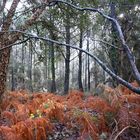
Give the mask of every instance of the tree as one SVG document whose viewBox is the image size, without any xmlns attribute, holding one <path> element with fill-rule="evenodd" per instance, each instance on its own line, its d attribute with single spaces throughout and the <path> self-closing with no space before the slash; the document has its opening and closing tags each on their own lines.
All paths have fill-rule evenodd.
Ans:
<svg viewBox="0 0 140 140">
<path fill-rule="evenodd" d="M 85 66 L 86 64 L 85 69 L 85 89 L 88 91 L 90 91 L 90 60 L 89 55 L 86 55 L 86 62 Z M 87 46 L 86 49 L 88 53 L 89 51 L 89 42 L 90 32 L 87 28 Z"/>
<path fill-rule="evenodd" d="M 83 91 L 82 77 L 82 53 L 83 52 L 79 51 L 79 56 L 78 54 L 79 59 L 79 63 L 78 76 L 78 80 L 79 90 Z M 80 31 L 80 37 L 79 48 L 82 48 L 83 46 L 83 29 L 81 26 Z M 81 20 L 81 22 L 82 22 L 82 21 Z"/>
<path fill-rule="evenodd" d="M 69 89 L 69 81 L 70 67 L 70 48 L 68 47 L 66 47 L 66 51 L 65 66 L 65 72 L 64 87 L 64 94 L 67 94 Z M 71 29 L 70 24 L 70 16 L 68 12 L 69 12 L 69 6 L 66 12 L 66 23 L 65 27 L 66 35 L 66 44 L 70 44 L 70 27 Z"/>
<path fill-rule="evenodd" d="M 11 28 L 15 21 L 13 20 L 15 13 L 16 15 L 16 10 L 20 1 L 21 0 L 12 0 L 12 3 L 10 8 L 7 14 L 6 12 L 5 14 L 4 9 L 6 8 L 5 6 L 8 1 L 6 0 L 4 1 L 3 2 L 0 10 L 0 14 L 4 15 L 3 16 L 0 20 L 1 29 L 0 36 L 0 48 L 3 48 L 14 43 L 19 40 L 19 39 L 22 34 L 19 32 L 9 32 L 10 28 Z M 10 56 L 11 48 L 8 48 L 1 50 L 0 57 L 0 84 L 0 101 L 1 99 L 6 87 L 6 80 L 7 72 Z M 23 24 L 17 27 L 18 26 L 14 25 L 16 30 L 24 31 L 26 30 L 35 23 L 36 19 L 39 18 L 39 17 L 43 11 L 44 11 L 46 6 L 42 6 L 40 7 L 31 9 L 34 11 L 31 15 L 30 13 L 30 17 L 22 22 Z M 47 3 L 47 0 L 44 0 L 44 3 Z M 26 10 L 25 8 L 23 12 L 27 11 Z"/>
<path fill-rule="evenodd" d="M 124 37 L 128 44 L 130 44 L 130 48 L 135 58 L 135 62 L 137 66 L 138 70 L 140 70 L 139 60 L 140 58 L 139 56 L 140 52 L 137 46 L 139 35 L 139 33 L 137 32 L 140 28 L 139 23 L 138 25 L 139 19 L 139 15 L 140 9 L 137 8 L 137 5 L 133 4 L 135 5 L 130 5 L 127 7 L 122 6 L 124 5 L 120 5 L 119 10 L 119 14 L 120 12 L 123 16 L 124 17 L 119 17 L 120 25 L 121 23 L 122 30 L 124 34 Z M 122 65 L 120 73 L 125 80 L 130 81 L 134 81 L 135 79 L 131 70 L 131 68 L 128 61 L 126 52 L 122 51 L 121 52 L 120 58 L 121 62 L 121 66 Z M 127 68 L 124 66 L 127 65 Z"/>
<path fill-rule="evenodd" d="M 29 89 L 32 93 L 33 92 L 33 88 L 32 83 L 33 83 L 32 72 L 32 66 L 33 52 L 33 46 L 32 41 L 29 41 L 29 52 L 28 65 L 28 70 L 29 84 Z"/>
<path fill-rule="evenodd" d="M 69 71 L 70 57 L 70 48 L 73 48 L 78 50 L 81 52 L 78 54 L 85 53 L 91 57 L 111 76 L 120 83 L 129 88 L 137 93 L 140 93 L 140 89 L 135 87 L 115 73 L 108 67 L 96 56 L 91 52 L 89 52 L 89 49 L 85 50 L 84 48 L 76 47 L 72 45 L 70 45 L 71 41 L 71 25 L 70 14 L 71 10 L 73 14 L 73 8 L 77 10 L 84 11 L 88 11 L 99 14 L 101 16 L 112 23 L 115 26 L 116 34 L 119 39 L 121 46 L 121 48 L 126 54 L 127 59 L 133 73 L 134 77 L 134 80 L 135 78 L 139 84 L 140 82 L 140 74 L 136 65 L 135 64 L 135 60 L 130 48 L 129 47 L 126 40 L 120 25 L 118 21 L 113 17 L 109 16 L 102 11 L 100 11 L 100 7 L 98 8 L 89 8 L 91 7 L 83 8 L 77 6 L 82 4 L 79 3 L 81 2 L 77 3 L 73 1 L 70 3 L 66 1 L 58 0 L 54 2 L 47 3 L 49 7 L 50 6 L 58 6 L 60 8 L 59 11 L 65 8 L 64 13 L 66 13 L 65 18 L 65 28 L 66 34 L 65 42 L 67 43 L 63 43 L 64 41 L 65 40 L 61 40 L 61 42 L 57 41 L 53 38 L 50 39 L 46 37 L 42 37 L 38 35 L 28 34 L 30 33 L 24 32 L 31 26 L 35 23 L 36 20 L 39 16 L 44 10 L 47 5 L 44 3 L 48 1 L 43 1 L 43 3 L 39 3 L 39 5 L 33 4 L 34 8 L 29 10 L 28 15 L 29 19 L 22 19 L 22 25 L 17 24 L 13 26 L 14 23 L 16 23 L 17 16 L 15 17 L 14 15 L 18 15 L 18 12 L 16 12 L 16 8 L 20 0 L 13 0 L 13 2 L 10 9 L 8 13 L 4 13 L 3 20 L 2 18 L 0 24 L 1 22 L 0 41 L 1 54 L 0 65 L 0 84 L 1 82 L 0 89 L 0 96 L 4 93 L 6 77 L 7 69 L 9 61 L 10 55 L 10 47 L 7 47 L 13 45 L 19 41 L 21 36 L 23 35 L 30 38 L 40 39 L 44 41 L 51 42 L 54 46 L 58 45 L 62 46 L 66 46 L 65 67 L 66 65 L 65 72 L 65 76 L 64 89 L 65 93 L 67 93 L 69 88 L 69 77 L 70 69 Z M 24 10 L 24 12 L 28 12 L 27 7 Z M 13 31 L 9 31 L 10 29 L 11 28 L 15 29 Z M 113 43 L 109 46 L 114 47 Z M 89 6 L 89 2 L 87 5 Z M 53 65 L 54 67 L 54 63 L 52 63 Z M 3 5 L 5 5 L 4 2 Z M 104 42 L 104 40 L 101 41 Z M 52 52 L 54 52 L 53 49 Z M 67 11 L 68 8 L 68 13 Z"/>
<path fill-rule="evenodd" d="M 70 3 L 64 1 L 58 0 L 57 1 L 57 2 L 62 3 L 63 3 L 72 7 L 78 10 L 83 11 L 89 11 L 96 12 L 102 16 L 106 19 L 110 21 L 114 24 L 115 24 L 117 32 L 117 34 L 119 38 L 122 45 L 123 50 L 126 52 L 127 58 L 130 64 L 131 68 L 132 71 L 135 79 L 139 84 L 140 82 L 140 74 L 135 63 L 134 57 L 128 45 L 127 44 L 122 31 L 120 25 L 116 19 L 109 16 L 105 14 L 101 11 L 95 8 L 81 8 L 74 5 Z M 123 79 L 114 73 L 104 64 L 99 60 L 96 56 L 92 55 L 86 51 L 81 49 L 78 50 L 80 50 L 87 53 L 89 55 L 94 58 L 94 59 L 107 73 L 120 83 L 127 87 L 133 91 L 137 93 L 140 93 L 140 89 L 135 87 L 128 82 Z M 66 46 L 70 46 L 71 45 L 65 44 Z M 77 48 L 72 46 L 70 47 L 74 48 L 79 49 Z"/>
<path fill-rule="evenodd" d="M 81 8 L 74 5 L 70 3 L 59 0 L 60 3 L 64 3 L 78 10 L 83 11 L 89 11 L 96 12 L 102 16 L 106 19 L 112 22 L 112 24 L 114 24 L 116 28 L 117 34 L 119 38 L 122 45 L 123 50 L 126 52 L 127 58 L 130 64 L 133 75 L 136 81 L 140 84 L 140 74 L 135 63 L 134 57 L 128 45 L 127 44 L 122 31 L 121 28 L 120 24 L 119 23 L 116 19 L 109 16 L 108 16 L 99 10 L 95 8 Z M 128 82 L 123 79 L 114 73 L 103 64 L 97 57 L 93 56 L 92 56 L 105 71 L 114 78 L 120 83 L 124 85 L 130 89 L 138 93 L 140 93 L 140 92 L 139 88 L 136 88 Z"/>
</svg>

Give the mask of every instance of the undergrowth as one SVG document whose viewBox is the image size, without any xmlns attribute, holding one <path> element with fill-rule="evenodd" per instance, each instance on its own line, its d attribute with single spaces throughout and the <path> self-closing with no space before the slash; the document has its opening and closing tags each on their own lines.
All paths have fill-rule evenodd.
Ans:
<svg viewBox="0 0 140 140">
<path fill-rule="evenodd" d="M 89 96 L 85 97 L 83 93 L 79 91 L 70 91 L 68 95 L 64 96 L 55 95 L 51 93 L 38 93 L 30 94 L 25 91 L 20 91 L 8 92 L 4 97 L 1 105 L 0 128 L 0 140 L 129 140 L 131 139 L 136 140 L 140 140 L 140 96 L 130 91 L 124 87 L 120 86 L 114 89 L 108 87 L 104 87 L 104 91 L 98 96 Z M 138 84 L 132 83 L 136 86 Z"/>
</svg>

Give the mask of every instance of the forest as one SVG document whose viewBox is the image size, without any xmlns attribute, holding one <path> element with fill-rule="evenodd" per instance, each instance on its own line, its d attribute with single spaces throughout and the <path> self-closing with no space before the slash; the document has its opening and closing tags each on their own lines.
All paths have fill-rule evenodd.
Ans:
<svg viewBox="0 0 140 140">
<path fill-rule="evenodd" d="M 0 0 L 0 140 L 140 140 L 140 0 L 46 0 Z"/>
</svg>

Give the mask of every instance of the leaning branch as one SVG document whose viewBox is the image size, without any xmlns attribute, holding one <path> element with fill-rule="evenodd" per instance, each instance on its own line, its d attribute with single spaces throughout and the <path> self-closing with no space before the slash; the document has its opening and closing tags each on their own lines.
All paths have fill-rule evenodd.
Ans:
<svg viewBox="0 0 140 140">
<path fill-rule="evenodd" d="M 8 30 L 12 21 L 12 19 L 14 15 L 19 2 L 21 1 L 19 0 L 13 0 L 12 4 L 8 13 L 6 19 L 3 24 L 2 31 L 4 31 Z"/>
<path fill-rule="evenodd" d="M 117 75 L 108 68 L 100 59 L 86 50 L 83 49 L 69 44 L 62 43 L 58 41 L 53 40 L 48 38 L 41 37 L 27 33 L 22 31 L 16 30 L 14 31 L 10 31 L 13 32 L 18 32 L 25 35 L 26 36 L 32 38 L 39 39 L 45 41 L 54 43 L 60 46 L 61 47 L 69 47 L 80 51 L 83 52 L 88 55 L 96 61 L 103 69 L 104 70 L 112 77 L 114 78 L 120 83 L 134 92 L 138 94 L 140 94 L 140 88 L 135 87 L 130 83 L 126 81 L 119 76 Z"/>
<path fill-rule="evenodd" d="M 45 4 L 40 7 L 37 7 L 37 8 L 33 15 L 22 24 L 18 29 L 18 30 L 25 31 L 33 24 L 34 24 L 39 17 L 45 9 L 47 5 L 48 1 L 49 0 L 44 0 Z M 12 44 L 16 42 L 22 34 L 20 32 L 16 32 L 14 35 L 14 33 L 11 35 L 9 35 L 11 39 L 7 42 L 10 44 Z"/>
<path fill-rule="evenodd" d="M 27 42 L 30 38 L 29 36 L 28 38 L 22 41 L 18 42 L 8 45 L 5 47 L 0 48 L 0 52 L 1 51 L 5 49 L 10 48 L 13 46 L 21 44 Z"/>
<path fill-rule="evenodd" d="M 3 2 L 0 8 L 0 14 L 4 12 L 3 11 L 5 7 L 7 0 L 3 0 Z"/>
<path fill-rule="evenodd" d="M 100 15 L 112 22 L 116 25 L 116 29 L 117 29 L 120 40 L 121 40 L 122 46 L 123 47 L 125 52 L 126 52 L 128 59 L 129 62 L 134 76 L 137 82 L 140 84 L 140 72 L 139 72 L 135 63 L 134 57 L 128 45 L 127 45 L 125 40 L 124 37 L 121 27 L 117 20 L 105 14 L 101 11 L 95 8 L 88 8 L 90 7 L 82 8 L 77 6 L 65 1 L 61 0 L 55 0 L 51 2 L 55 3 L 53 2 L 58 3 L 62 3 L 67 5 L 80 11 L 90 11 L 99 13 Z"/>
</svg>

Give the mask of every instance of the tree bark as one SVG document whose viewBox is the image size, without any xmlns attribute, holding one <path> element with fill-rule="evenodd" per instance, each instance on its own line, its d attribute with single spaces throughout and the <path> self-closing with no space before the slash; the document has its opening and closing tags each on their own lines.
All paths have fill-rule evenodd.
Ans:
<svg viewBox="0 0 140 140">
<path fill-rule="evenodd" d="M 1 2 L 0 5 L 0 26 L 1 26 L 4 20 L 2 16 L 3 15 L 3 11 L 5 7 L 7 0 L 3 0 L 2 4 Z"/>
<path fill-rule="evenodd" d="M 33 92 L 33 88 L 32 83 L 33 79 L 32 81 L 32 48 L 33 46 L 32 41 L 29 41 L 29 56 L 28 69 L 28 76 L 30 81 L 29 82 L 29 89 L 32 93 Z"/>
<path fill-rule="evenodd" d="M 55 51 L 54 46 L 55 44 L 51 42 L 50 50 L 51 58 L 51 92 L 54 93 L 56 92 L 56 87 L 55 72 Z M 57 40 L 57 34 L 54 33 L 52 28 L 49 29 L 50 35 L 50 37 L 55 40 Z M 55 27 L 54 22 L 54 21 L 51 16 L 50 14 L 50 20 L 53 26 L 54 27 Z"/>
<path fill-rule="evenodd" d="M 22 75 L 23 75 L 21 79 L 21 81 L 22 87 L 20 88 L 25 89 L 25 47 L 24 49 L 25 45 L 24 47 L 25 44 L 22 44 Z"/>
<path fill-rule="evenodd" d="M 3 50 L 0 53 L 0 102 L 2 99 L 2 97 L 6 88 L 6 84 L 7 74 L 8 67 L 10 56 L 10 54 L 11 48 L 7 48 Z M 7 16 L 5 20 L 2 24 L 2 31 L 7 31 L 9 28 L 11 24 L 12 19 L 16 10 L 16 8 L 20 0 L 13 0 L 12 4 L 11 5 L 10 10 L 8 12 Z M 0 36 L 0 48 L 2 48 L 8 45 L 9 45 L 9 43 L 8 34 L 5 34 L 1 33 Z M 1 13 L 4 9 L 4 7 L 2 7 L 1 11 L 0 11 Z M 7 1 L 4 1 L 4 5 L 2 5 L 5 6 L 6 2 Z"/>
<path fill-rule="evenodd" d="M 13 55 L 12 57 L 12 64 L 11 77 L 11 91 L 14 91 L 15 89 L 15 77 L 14 70 L 13 59 Z"/>
<path fill-rule="evenodd" d="M 120 69 L 119 60 L 119 54 L 118 49 L 117 49 L 113 47 L 112 46 L 109 50 L 109 56 L 111 64 L 112 70 L 115 74 L 119 75 L 120 71 L 121 67 Z M 113 22 L 112 25 L 112 30 L 111 28 L 112 34 L 112 43 L 115 47 L 117 45 L 118 47 L 117 34 L 116 26 Z M 111 2 L 110 7 L 110 16 L 115 19 L 116 19 L 116 12 L 115 3 L 113 2 Z M 114 80 L 113 79 L 112 83 L 114 87 L 117 86 L 118 83 Z"/>
<path fill-rule="evenodd" d="M 19 0 L 13 0 L 13 1 L 6 17 L 3 23 L 0 23 L 2 28 L 2 33 L 0 33 L 0 48 L 3 48 L 7 46 L 16 42 L 22 34 L 19 32 L 13 33 L 11 34 L 5 33 L 8 32 L 9 28 L 12 23 L 12 20 L 14 15 L 19 2 L 21 1 Z M 1 100 L 6 88 L 6 84 L 7 72 L 10 56 L 10 48 L 6 48 L 6 49 L 0 51 L 0 100 Z M 33 15 L 31 15 L 31 17 L 24 22 L 24 24 L 19 27 L 18 30 L 24 31 L 27 30 L 28 27 L 32 26 L 32 25 L 44 10 L 46 6 L 42 6 L 41 8 L 37 8 Z M 2 12 L 4 8 L 2 8 L 0 12 Z M 47 0 L 43 1 L 47 3 Z M 5 5 L 6 4 L 2 5 L 5 6 Z"/>
<path fill-rule="evenodd" d="M 79 51 L 79 56 L 78 54 L 79 59 L 79 63 L 78 76 L 78 82 L 79 90 L 82 91 L 83 91 L 82 77 L 82 53 L 83 52 Z M 80 29 L 80 37 L 79 48 L 82 48 L 83 44 L 82 45 L 83 41 L 83 31 L 84 30 Z"/>
<path fill-rule="evenodd" d="M 99 82 L 98 77 L 99 77 L 98 74 L 98 70 L 96 60 L 94 63 L 94 77 L 95 87 L 96 89 L 99 83 L 98 80 Z"/>
<path fill-rule="evenodd" d="M 51 43 L 53 45 L 50 46 L 51 50 L 51 74 L 52 76 L 51 81 L 52 79 L 51 86 L 51 92 L 54 93 L 56 92 L 56 88 L 55 75 L 55 62 L 54 49 L 54 45 L 55 44 Z"/>
<path fill-rule="evenodd" d="M 87 81 L 88 91 L 90 91 L 90 58 L 88 54 L 87 57 L 87 73 L 88 77 L 87 75 Z M 89 53 L 89 41 L 90 31 L 88 29 L 87 34 L 87 50 Z"/>
<path fill-rule="evenodd" d="M 1 51 L 0 54 L 0 103 L 2 99 L 2 97 L 6 88 L 6 84 L 7 74 L 8 67 L 10 56 L 10 49 L 8 48 L 6 49 Z M 7 45 L 4 45 L 1 47 L 5 46 Z"/>
<path fill-rule="evenodd" d="M 66 47 L 66 51 L 65 66 L 65 72 L 64 87 L 64 94 L 67 94 L 69 89 L 69 80 L 70 66 L 70 47 Z M 66 44 L 70 44 L 70 26 L 69 21 L 69 17 L 67 14 L 67 21 L 65 29 L 66 29 Z"/>
<path fill-rule="evenodd" d="M 87 91 L 88 91 L 87 82 L 87 78 L 88 80 L 87 75 L 87 71 L 88 61 L 88 57 L 89 56 L 85 55 L 85 59 L 84 63 L 85 61 L 83 68 L 84 66 L 84 78 L 85 76 L 84 81 L 84 90 Z"/>
<path fill-rule="evenodd" d="M 47 88 L 47 84 L 48 72 L 48 57 L 47 53 L 48 53 L 46 45 L 47 45 L 45 42 L 45 60 L 44 64 L 45 66 L 45 70 L 44 74 L 46 74 L 44 76 L 45 80 L 44 78 L 45 84 L 45 88 Z"/>
<path fill-rule="evenodd" d="M 15 54 L 12 54 L 12 74 L 11 72 L 12 78 L 11 85 L 12 85 L 11 89 L 12 91 L 16 90 L 16 89 L 18 85 L 17 81 L 18 77 L 16 76 L 18 67 L 17 64 L 17 45 L 16 48 Z M 15 65 L 13 64 L 16 63 Z M 14 57 L 15 55 L 15 59 Z M 13 53 L 14 53 L 14 52 L 13 51 Z"/>
</svg>

